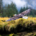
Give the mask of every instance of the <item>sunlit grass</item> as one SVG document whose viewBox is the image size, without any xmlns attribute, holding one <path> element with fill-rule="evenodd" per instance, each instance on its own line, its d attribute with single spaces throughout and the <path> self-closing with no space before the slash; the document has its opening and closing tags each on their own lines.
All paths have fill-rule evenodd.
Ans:
<svg viewBox="0 0 36 36">
<path fill-rule="evenodd" d="M 27 25 L 33 22 L 34 22 L 35 25 L 36 23 L 36 17 L 28 17 L 28 19 L 25 19 L 21 18 L 11 21 L 6 22 L 6 20 L 10 19 L 7 17 L 2 18 L 4 17 L 0 17 L 0 30 L 2 28 L 4 31 L 4 27 L 5 25 L 5 29 L 9 31 L 11 31 L 9 30 L 13 27 L 16 28 L 17 26 L 17 25 L 21 24 L 23 27 L 24 22 L 25 23 L 25 27 L 27 27 Z M 32 35 L 31 34 L 33 33 L 29 33 L 24 36 Z M 9 36 L 13 36 L 13 34 L 9 34 Z M 35 34 L 34 33 L 34 35 L 35 35 Z"/>
<path fill-rule="evenodd" d="M 9 34 L 9 36 L 13 36 L 15 34 Z"/>
<path fill-rule="evenodd" d="M 5 25 L 11 28 L 11 27 L 16 27 L 17 26 L 17 24 L 22 24 L 23 25 L 23 23 L 25 23 L 26 22 L 26 24 L 25 24 L 26 25 L 26 24 L 30 24 L 32 20 L 33 22 L 35 22 L 36 25 L 36 17 L 28 17 L 28 19 L 19 18 L 19 19 L 13 20 L 13 21 L 8 21 L 8 22 L 6 22 L 6 20 L 10 19 L 8 17 L 0 17 L 0 25 L 1 25 L 3 26 Z M 12 26 L 10 27 L 10 26 Z M 2 20 L 3 20 L 3 21 Z M 5 20 L 5 21 L 4 21 Z M 6 23 L 7 23 L 7 24 Z"/>
</svg>

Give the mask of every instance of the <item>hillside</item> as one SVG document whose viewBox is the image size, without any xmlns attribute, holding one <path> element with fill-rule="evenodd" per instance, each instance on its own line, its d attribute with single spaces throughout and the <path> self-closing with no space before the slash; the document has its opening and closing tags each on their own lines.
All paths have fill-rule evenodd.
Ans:
<svg viewBox="0 0 36 36">
<path fill-rule="evenodd" d="M 19 35 L 20 31 L 22 33 L 23 32 L 24 35 L 24 32 L 27 32 L 27 34 L 26 35 L 28 35 L 28 32 L 29 34 L 33 32 L 36 33 L 35 31 L 36 31 L 36 17 L 28 17 L 28 19 L 19 18 L 19 19 L 13 21 L 8 21 L 7 23 L 6 20 L 9 19 L 8 17 L 4 17 L 4 18 L 3 17 L 0 17 L 0 34 L 11 34 L 12 33 L 16 34 L 16 35 Z M 1 33 L 2 32 L 2 33 Z M 3 32 L 4 32 L 4 33 Z M 18 33 L 18 34 L 17 34 Z"/>
</svg>

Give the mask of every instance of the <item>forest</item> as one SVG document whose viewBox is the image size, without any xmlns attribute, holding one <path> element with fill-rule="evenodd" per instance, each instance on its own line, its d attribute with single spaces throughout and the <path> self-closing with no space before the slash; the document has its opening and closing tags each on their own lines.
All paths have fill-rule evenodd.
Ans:
<svg viewBox="0 0 36 36">
<path fill-rule="evenodd" d="M 0 5 L 1 5 L 0 8 L 0 16 L 3 17 L 13 17 L 14 14 L 18 14 L 28 9 L 30 7 L 26 6 L 27 7 L 24 6 L 23 8 L 21 7 L 19 12 L 18 10 L 15 3 L 11 2 L 13 3 L 7 5 L 6 3 L 4 7 L 3 3 L 2 0 L 1 0 Z M 33 11 L 29 12 L 31 13 L 26 16 L 29 16 L 36 17 L 36 10 L 34 9 L 31 10 Z"/>
</svg>

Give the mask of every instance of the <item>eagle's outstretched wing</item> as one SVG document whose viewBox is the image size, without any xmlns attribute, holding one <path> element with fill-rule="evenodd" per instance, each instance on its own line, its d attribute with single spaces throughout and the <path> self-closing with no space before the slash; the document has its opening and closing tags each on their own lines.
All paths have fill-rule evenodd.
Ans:
<svg viewBox="0 0 36 36">
<path fill-rule="evenodd" d="M 7 20 L 8 21 L 15 20 L 21 18 L 23 17 L 21 16 L 28 15 L 26 14 L 30 13 L 31 9 L 28 9 L 28 10 L 21 12 L 23 13 L 18 14 L 15 16 Z"/>
</svg>

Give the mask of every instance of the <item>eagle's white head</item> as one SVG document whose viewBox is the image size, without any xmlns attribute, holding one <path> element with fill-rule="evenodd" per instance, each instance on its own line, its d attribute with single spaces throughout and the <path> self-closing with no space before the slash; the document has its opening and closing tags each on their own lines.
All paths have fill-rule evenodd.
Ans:
<svg viewBox="0 0 36 36">
<path fill-rule="evenodd" d="M 18 15 L 16 14 L 12 15 L 14 16 Z"/>
</svg>

